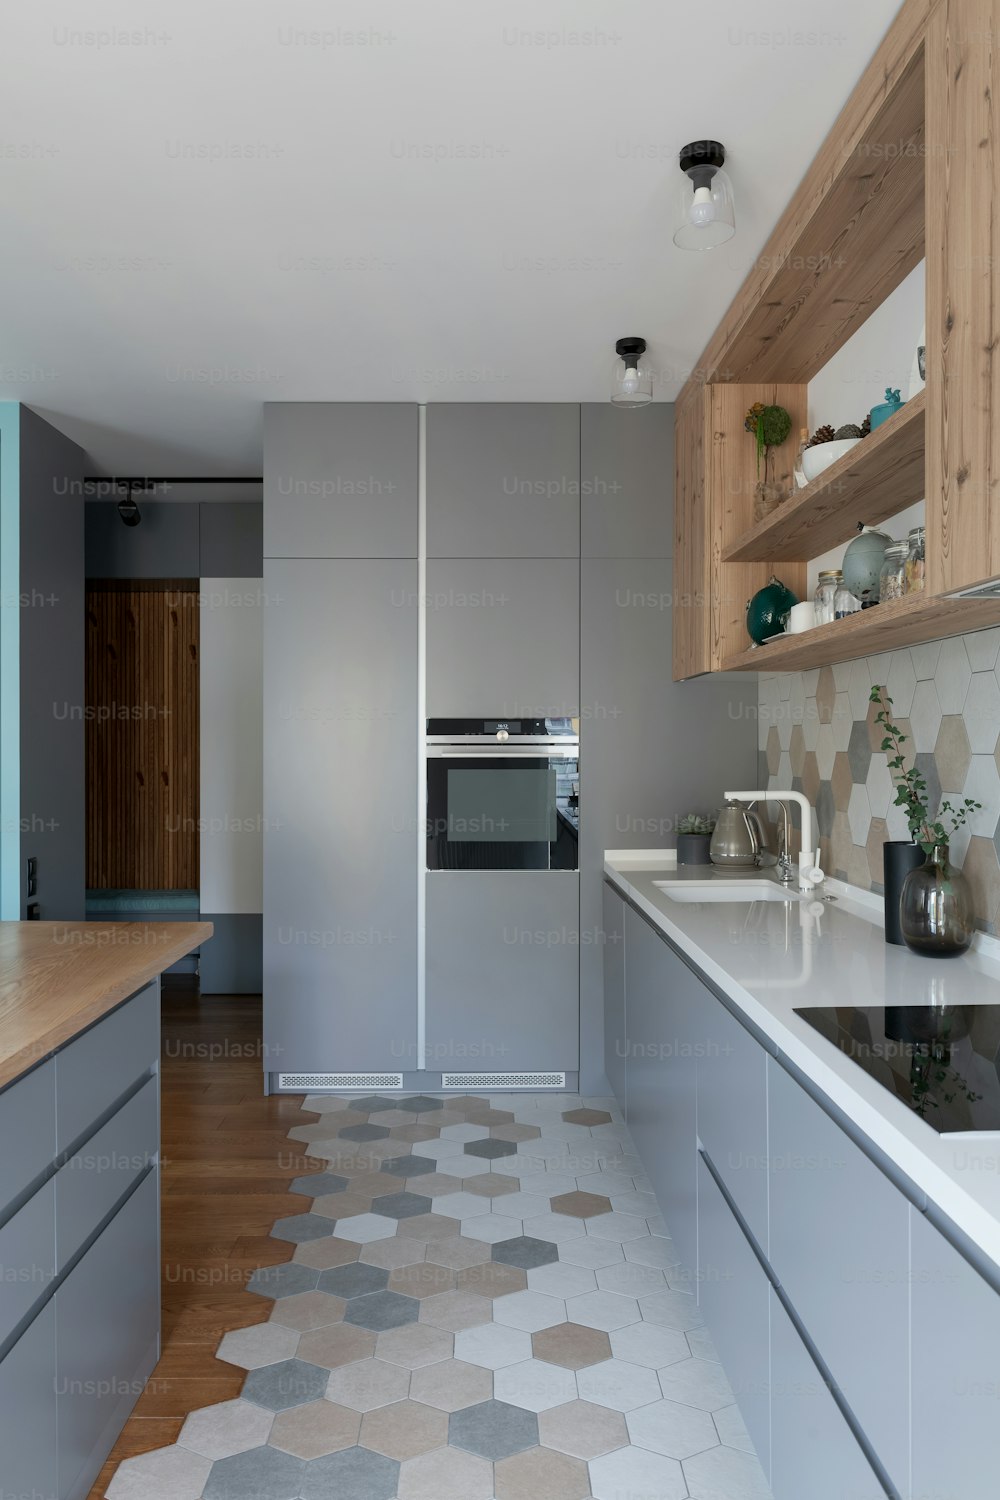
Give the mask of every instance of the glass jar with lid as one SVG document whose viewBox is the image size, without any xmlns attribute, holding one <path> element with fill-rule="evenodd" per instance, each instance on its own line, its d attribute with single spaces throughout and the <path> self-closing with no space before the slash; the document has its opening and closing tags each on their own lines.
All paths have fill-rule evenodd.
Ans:
<svg viewBox="0 0 1000 1500">
<path fill-rule="evenodd" d="M 861 603 L 841 577 L 836 590 L 834 601 L 834 619 L 839 620 L 847 617 L 861 610 Z"/>
<path fill-rule="evenodd" d="M 842 571 L 838 570 L 824 570 L 819 573 L 817 586 L 814 596 L 815 622 L 817 626 L 832 623 L 835 617 L 835 598 L 838 586 L 843 580 Z"/>
<path fill-rule="evenodd" d="M 908 532 L 908 548 L 905 565 L 906 593 L 923 592 L 925 585 L 925 526 L 916 526 Z"/>
<path fill-rule="evenodd" d="M 903 597 L 906 591 L 906 567 L 909 548 L 909 541 L 895 541 L 886 548 L 879 584 L 879 603 Z"/>
</svg>

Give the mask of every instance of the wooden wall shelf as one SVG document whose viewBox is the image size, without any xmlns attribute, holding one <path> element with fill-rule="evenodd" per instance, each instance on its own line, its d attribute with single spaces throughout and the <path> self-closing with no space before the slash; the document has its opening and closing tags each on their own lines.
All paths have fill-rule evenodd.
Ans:
<svg viewBox="0 0 1000 1500">
<path fill-rule="evenodd" d="M 924 466 L 926 393 L 922 391 L 904 404 L 903 408 L 815 480 L 723 551 L 723 562 L 800 560 L 815 557 L 854 537 L 859 522 L 873 526 L 924 498 Z"/>
<path fill-rule="evenodd" d="M 917 644 L 1000 625 L 1000 599 L 941 598 L 925 594 L 915 594 L 879 605 L 842 620 L 796 635 L 783 635 L 760 647 L 751 648 L 725 660 L 722 671 L 798 672 L 892 651 Z"/>
</svg>

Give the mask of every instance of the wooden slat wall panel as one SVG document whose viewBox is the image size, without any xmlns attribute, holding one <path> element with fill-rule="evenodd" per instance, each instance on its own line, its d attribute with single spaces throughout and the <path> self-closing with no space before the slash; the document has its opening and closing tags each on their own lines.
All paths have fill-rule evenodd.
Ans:
<svg viewBox="0 0 1000 1500">
<path fill-rule="evenodd" d="M 87 790 L 87 886 L 91 889 L 196 889 L 199 876 L 199 693 L 198 670 L 199 624 L 198 594 L 193 591 L 91 590 L 87 594 L 86 732 Z"/>
</svg>

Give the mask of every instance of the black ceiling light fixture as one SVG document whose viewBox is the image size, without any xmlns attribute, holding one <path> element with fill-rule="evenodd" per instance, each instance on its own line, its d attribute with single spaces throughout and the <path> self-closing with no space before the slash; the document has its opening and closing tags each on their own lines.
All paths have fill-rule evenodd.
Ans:
<svg viewBox="0 0 1000 1500">
<path fill-rule="evenodd" d="M 142 520 L 138 505 L 133 496 L 134 481 L 128 480 L 125 494 L 119 501 L 117 509 L 122 522 L 127 526 L 132 527 L 138 526 Z"/>
<path fill-rule="evenodd" d="M 643 359 L 647 346 L 644 338 L 632 336 L 618 339 L 615 344 L 616 356 L 612 369 L 611 390 L 611 402 L 617 406 L 628 408 L 643 407 L 652 401 L 652 370 Z"/>
<path fill-rule="evenodd" d="M 735 234 L 735 213 L 732 185 L 728 175 L 723 169 L 726 157 L 723 145 L 715 140 L 699 140 L 688 144 L 679 152 L 679 166 L 687 180 L 680 185 L 674 242 L 680 249 L 699 250 L 714 248 L 728 241 Z"/>
</svg>

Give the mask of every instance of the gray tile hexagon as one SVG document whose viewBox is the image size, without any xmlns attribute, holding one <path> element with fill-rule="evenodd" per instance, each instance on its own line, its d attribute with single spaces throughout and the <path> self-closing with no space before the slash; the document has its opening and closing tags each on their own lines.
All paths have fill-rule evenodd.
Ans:
<svg viewBox="0 0 1000 1500">
<path fill-rule="evenodd" d="M 386 1269 L 359 1261 L 324 1270 L 320 1275 L 318 1286 L 319 1291 L 330 1293 L 347 1300 L 385 1289 L 388 1285 L 389 1273 Z"/>
<path fill-rule="evenodd" d="M 272 1237 L 300 1244 L 316 1239 L 330 1236 L 330 1219 L 308 1212 L 277 1219 L 270 1232 Z"/>
<path fill-rule="evenodd" d="M 520 1236 L 508 1240 L 495 1243 L 492 1248 L 492 1260 L 527 1270 L 554 1263 L 559 1259 L 558 1248 L 555 1243 L 543 1241 L 529 1236 Z"/>
<path fill-rule="evenodd" d="M 436 1172 L 439 1164 L 434 1160 L 416 1155 L 399 1156 L 382 1160 L 380 1170 L 388 1175 L 405 1179 Z"/>
<path fill-rule="evenodd" d="M 302 1459 L 270 1446 L 261 1446 L 215 1462 L 201 1493 L 205 1500 L 299 1500 L 304 1464 Z"/>
<path fill-rule="evenodd" d="M 324 1171 L 316 1174 L 301 1176 L 293 1180 L 289 1186 L 289 1191 L 311 1197 L 323 1196 L 346 1190 L 348 1179 L 328 1171 Z"/>
<path fill-rule="evenodd" d="M 384 1139 L 390 1135 L 387 1127 L 368 1124 L 360 1124 L 346 1127 L 339 1131 L 337 1138 L 357 1142 L 367 1142 Z"/>
<path fill-rule="evenodd" d="M 296 1358 L 291 1358 L 277 1363 L 263 1366 L 249 1372 L 242 1391 L 243 1398 L 275 1412 L 282 1411 L 317 1400 L 325 1395 L 330 1376 L 329 1370 Z"/>
<path fill-rule="evenodd" d="M 490 1460 L 500 1460 L 538 1445 L 539 1439 L 538 1419 L 535 1413 L 497 1400 L 489 1400 L 452 1413 L 449 1419 L 449 1444 Z"/>
<path fill-rule="evenodd" d="M 354 1446 L 305 1463 L 298 1493 L 302 1500 L 393 1500 L 397 1493 L 400 1463 L 362 1446 Z"/>
<path fill-rule="evenodd" d="M 495 1159 L 516 1154 L 517 1148 L 517 1143 L 491 1138 L 481 1140 L 466 1142 L 464 1146 L 464 1152 L 469 1155 L 489 1159 Z"/>
<path fill-rule="evenodd" d="M 371 1212 L 390 1218 L 401 1220 L 432 1212 L 432 1201 L 430 1197 L 417 1193 L 403 1191 L 374 1197 Z"/>
<path fill-rule="evenodd" d="M 292 1261 L 258 1268 L 248 1282 L 247 1290 L 272 1299 L 295 1295 L 316 1289 L 320 1271 Z M 329 1219 L 326 1226 L 329 1235 Z"/>
<path fill-rule="evenodd" d="M 343 1321 L 376 1332 L 388 1331 L 418 1321 L 420 1304 L 417 1299 L 395 1292 L 384 1290 L 356 1298 L 347 1303 Z"/>
</svg>

